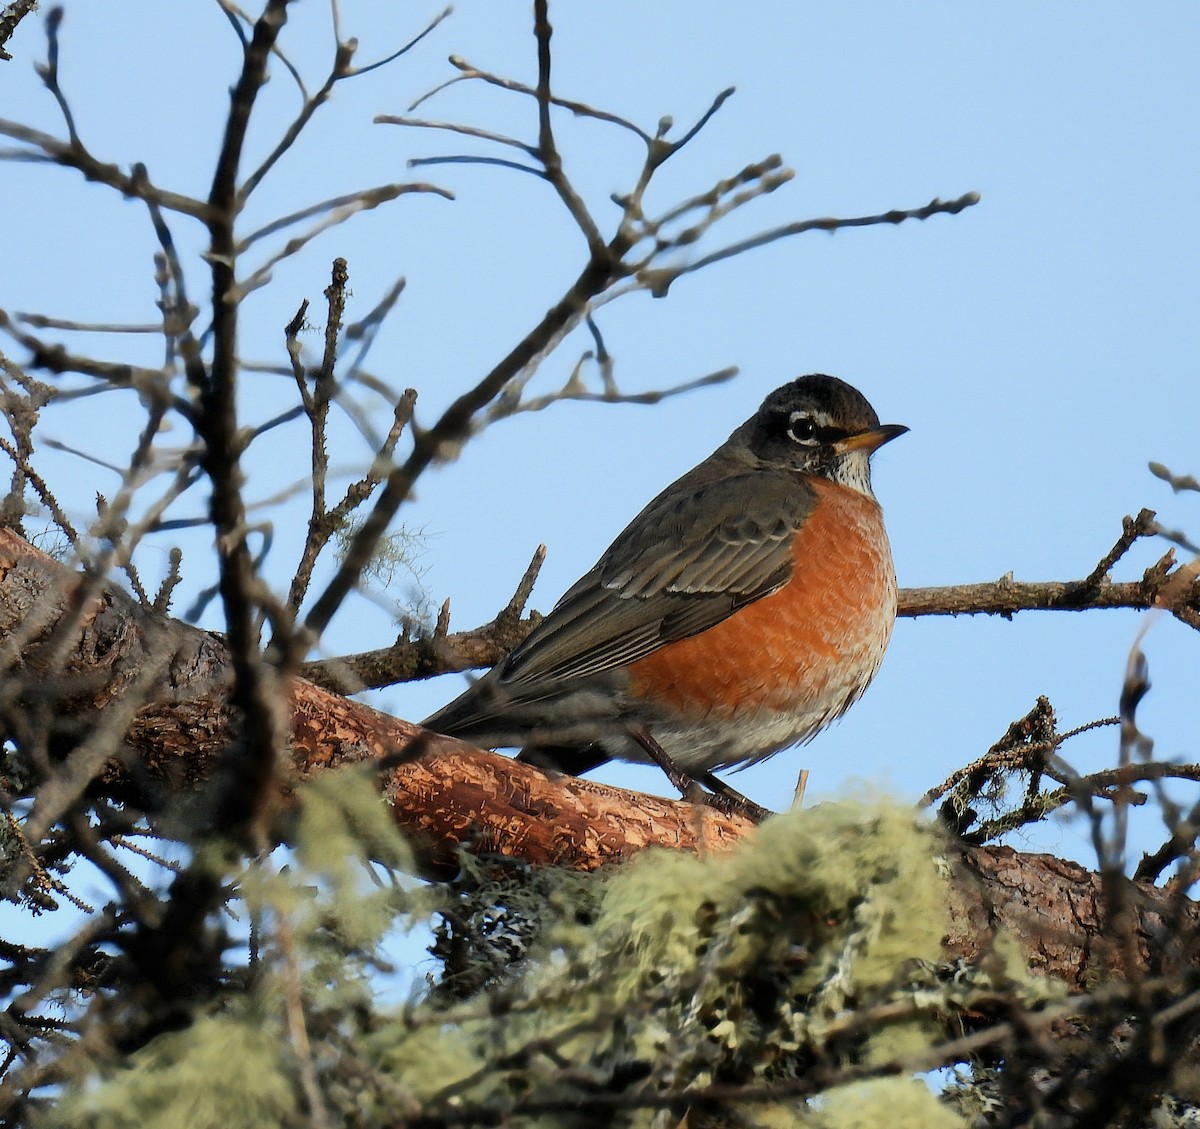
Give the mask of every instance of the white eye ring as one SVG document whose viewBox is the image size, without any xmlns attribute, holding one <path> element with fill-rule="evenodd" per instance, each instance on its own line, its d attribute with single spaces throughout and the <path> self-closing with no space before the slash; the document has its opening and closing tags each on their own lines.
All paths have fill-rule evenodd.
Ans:
<svg viewBox="0 0 1200 1129">
<path fill-rule="evenodd" d="M 798 443 L 806 445 L 814 445 L 818 444 L 817 433 L 817 426 L 809 413 L 797 411 L 790 414 L 787 434 L 792 440 Z"/>
</svg>

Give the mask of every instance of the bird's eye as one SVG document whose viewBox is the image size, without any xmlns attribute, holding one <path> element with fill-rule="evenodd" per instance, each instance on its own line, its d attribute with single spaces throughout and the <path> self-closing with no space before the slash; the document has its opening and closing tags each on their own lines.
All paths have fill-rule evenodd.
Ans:
<svg viewBox="0 0 1200 1129">
<path fill-rule="evenodd" d="M 787 433 L 790 438 L 799 443 L 806 444 L 814 444 L 817 440 L 817 426 L 812 418 L 803 412 L 795 412 L 790 415 Z"/>
</svg>

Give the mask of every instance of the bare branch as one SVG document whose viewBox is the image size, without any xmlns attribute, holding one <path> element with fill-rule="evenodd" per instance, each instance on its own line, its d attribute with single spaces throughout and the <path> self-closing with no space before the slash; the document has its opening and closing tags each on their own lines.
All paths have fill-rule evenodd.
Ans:
<svg viewBox="0 0 1200 1129">
<path fill-rule="evenodd" d="M 155 391 L 164 387 L 167 374 L 162 370 L 145 368 L 128 364 L 113 363 L 70 353 L 61 344 L 50 344 L 14 325 L 6 311 L 0 309 L 0 330 L 6 331 L 31 353 L 28 366 L 56 373 L 76 373 L 96 378 L 104 382 L 106 388 L 131 388 L 154 397 Z M 170 400 L 171 407 L 190 422 L 193 417 L 192 405 L 181 397 L 171 395 Z M 67 399 L 72 398 L 72 392 L 63 392 L 60 398 Z"/>
<path fill-rule="evenodd" d="M 750 199 L 773 190 L 792 179 L 794 174 L 783 166 L 782 158 L 776 153 L 760 161 L 749 164 L 732 176 L 719 181 L 710 189 L 703 193 L 686 199 L 669 208 L 655 219 L 642 219 L 645 236 L 662 240 L 664 246 L 678 247 L 694 243 L 708 226 Z M 707 218 L 686 233 L 667 239 L 660 235 L 662 229 L 688 213 L 702 208 L 708 210 Z M 721 203 L 725 197 L 741 186 L 750 186 L 752 193 L 735 196 L 736 203 Z M 624 198 L 615 201 L 627 207 L 630 200 Z"/>
<path fill-rule="evenodd" d="M 714 263 L 785 238 L 813 231 L 834 232 L 841 229 L 889 224 L 897 225 L 911 219 L 924 220 L 936 214 L 956 214 L 978 203 L 981 197 L 973 190 L 954 200 L 946 201 L 935 199 L 923 207 L 912 209 L 895 209 L 885 213 L 849 218 L 832 217 L 794 222 L 739 241 L 690 263 L 674 267 L 642 271 L 638 281 L 656 297 L 664 297 L 674 282 L 680 277 L 704 268 Z"/>
<path fill-rule="evenodd" d="M 617 262 L 628 247 L 618 235 L 601 261 L 590 260 L 566 294 L 484 379 L 453 402 L 430 431 L 417 433 L 412 453 L 403 465 L 391 471 L 371 513 L 352 540 L 342 565 L 310 611 L 304 625 L 313 637 L 319 636 L 370 561 L 374 548 L 402 503 L 407 499 L 417 478 L 448 445 L 462 440 L 469 434 L 476 414 L 486 405 L 569 324 L 576 324 L 585 312 L 588 301 L 612 283 Z"/>
<path fill-rule="evenodd" d="M 231 804 L 222 815 L 227 831 L 259 846 L 275 805 L 274 780 L 286 747 L 286 730 L 280 707 L 276 673 L 267 666 L 260 652 L 257 613 L 267 594 L 259 579 L 245 536 L 247 526 L 239 463 L 243 444 L 237 422 L 238 328 L 236 221 L 244 199 L 238 188 L 238 173 L 253 108 L 267 77 L 267 62 L 287 18 L 287 0 L 268 0 L 244 52 L 242 70 L 232 92 L 226 126 L 208 198 L 209 261 L 212 278 L 212 354 L 207 386 L 200 390 L 196 427 L 205 444 L 203 467 L 212 484 L 210 516 L 216 538 L 219 566 L 219 584 L 235 677 L 232 704 L 245 720 L 244 751 L 227 758 L 232 786 L 224 789 Z"/>
<path fill-rule="evenodd" d="M 519 622 L 546 557 L 546 545 L 538 546 L 510 601 L 497 617 L 497 625 L 506 626 Z"/>
<path fill-rule="evenodd" d="M 67 537 L 72 547 L 78 552 L 81 548 L 80 539 L 72 524 L 45 482 L 33 467 L 26 456 L 0 435 L 0 448 L 12 461 L 37 494 L 39 498 L 49 511 L 55 523 Z"/>
<path fill-rule="evenodd" d="M 184 363 L 184 369 L 189 385 L 197 391 L 205 387 L 208 377 L 201 353 L 200 345 L 191 328 L 198 311 L 189 301 L 185 273 L 175 245 L 174 238 L 158 204 L 147 198 L 146 203 L 167 270 L 170 286 L 163 282 L 161 291 L 164 295 L 162 331 L 167 343 L 168 364 L 177 346 Z M 139 162 L 134 167 L 134 177 L 140 184 L 149 178 L 145 166 Z M 163 402 L 168 381 L 164 375 L 161 391 L 157 399 Z"/>
<path fill-rule="evenodd" d="M 639 393 L 623 393 L 611 384 L 611 372 L 609 376 L 610 386 L 599 392 L 591 392 L 584 387 L 580 378 L 580 368 L 583 362 L 594 359 L 593 354 L 587 353 L 573 370 L 567 382 L 558 390 L 527 400 L 521 398 L 520 394 L 500 398 L 484 416 L 481 426 L 518 413 L 541 411 L 554 404 L 563 401 L 652 405 L 669 398 L 728 381 L 738 374 L 736 366 L 729 366 L 698 378 L 665 388 Z"/>
<path fill-rule="evenodd" d="M 0 61 L 9 61 L 13 58 L 5 49 L 6 44 L 13 34 L 22 19 L 32 11 L 36 4 L 37 0 L 11 0 L 0 14 Z"/>
<path fill-rule="evenodd" d="M 325 291 L 328 307 L 325 329 L 325 347 L 321 365 L 314 374 L 314 388 L 309 392 L 305 375 L 299 366 L 294 329 L 304 313 L 304 306 L 288 327 L 288 348 L 296 368 L 296 377 L 310 426 L 311 446 L 311 509 L 306 537 L 298 566 L 290 587 L 287 604 L 294 614 L 303 601 L 318 555 L 334 531 L 326 511 L 326 484 L 328 469 L 328 456 L 326 448 L 326 426 L 329 406 L 333 395 L 337 345 L 344 312 L 348 279 L 347 265 L 344 259 L 334 259 L 330 286 Z"/>
<path fill-rule="evenodd" d="M 405 390 L 396 403 L 393 414 L 393 421 L 388 433 L 380 444 L 368 473 L 348 487 L 342 500 L 329 511 L 329 518 L 339 527 L 354 509 L 365 501 L 393 467 L 395 448 L 406 426 L 411 423 L 417 398 L 416 389 Z"/>
<path fill-rule="evenodd" d="M 671 150 L 673 154 L 684 147 L 701 131 L 724 104 L 737 90 L 733 87 L 729 87 L 719 93 L 710 106 L 691 128 L 678 140 L 671 143 Z"/>
<path fill-rule="evenodd" d="M 1200 629 L 1200 585 L 1187 569 L 1174 568 L 1170 553 L 1146 572 L 1141 580 L 1121 583 L 1103 582 L 1093 589 L 1086 589 L 1083 582 L 1015 582 L 1010 575 L 993 582 L 899 590 L 899 616 L 996 614 L 1008 617 L 1026 610 L 1069 611 L 1164 608 L 1188 625 Z M 528 623 L 497 639 L 493 623 L 449 636 L 436 650 L 419 641 L 402 640 L 390 647 L 337 660 L 354 671 L 361 686 L 374 687 L 496 664 L 533 626 Z M 333 674 L 324 674 L 336 664 L 317 662 L 305 666 L 306 676 L 324 685 L 343 685 Z M 553 394 L 560 398 L 612 401 L 609 393 L 586 393 L 570 390 Z M 684 389 L 680 388 L 619 398 L 643 403 Z M 493 410 L 500 415 L 544 405 L 532 400 L 529 406 L 510 405 L 501 411 L 499 402 Z M 707 383 L 733 375 L 728 369 L 703 379 Z M 1073 736 L 1086 726 L 1062 736 Z"/>
<path fill-rule="evenodd" d="M 239 208 L 244 205 L 271 169 L 292 145 L 316 112 L 327 99 L 337 81 L 351 74 L 350 64 L 355 50 L 355 43 L 339 43 L 336 48 L 334 61 L 323 85 L 312 98 L 307 98 L 297 117 L 292 121 L 276 146 L 255 171 L 248 176 L 238 191 Z M 299 83 L 299 73 L 292 70 Z M 270 49 L 275 50 L 274 37 Z"/>
<path fill-rule="evenodd" d="M 309 97 L 299 74 L 278 48 L 277 44 L 272 44 L 272 51 L 285 62 L 300 88 L 305 103 L 275 147 L 262 163 L 243 183 L 239 192 L 239 201 L 244 204 L 281 157 L 290 149 L 319 108 L 326 102 L 337 82 L 364 74 L 384 66 L 403 55 L 427 36 L 452 12 L 452 8 L 447 8 L 427 25 L 424 30 L 398 50 L 381 60 L 358 68 L 351 66 L 357 44 L 354 40 L 342 41 L 335 25 L 336 46 L 334 59 L 329 72 L 320 89 Z M 330 205 L 318 205 L 316 211 Z M 254 240 L 252 236 L 244 245 Z"/>
<path fill-rule="evenodd" d="M 38 151 L 33 156 L 79 171 L 87 180 L 111 187 L 126 197 L 152 200 L 164 209 L 181 213 L 206 222 L 211 218 L 210 204 L 182 194 L 162 189 L 147 181 L 139 181 L 121 171 L 117 165 L 104 163 L 95 157 L 80 143 L 64 142 L 50 135 L 21 124 L 0 118 L 0 134 L 31 145 Z M 6 159 L 19 159 L 32 155 L 25 151 L 4 151 L 0 156 Z"/>
<path fill-rule="evenodd" d="M 537 148 L 502 134 L 481 128 L 450 122 L 382 114 L 376 116 L 373 120 L 375 124 L 393 124 L 406 127 L 444 131 L 492 142 L 517 149 L 534 158 L 539 154 Z"/>
<path fill-rule="evenodd" d="M 1091 574 L 1082 581 L 1079 591 L 1090 593 L 1096 591 L 1114 566 L 1128 551 L 1139 538 L 1151 535 L 1156 531 L 1154 511 L 1143 508 L 1135 518 L 1124 517 L 1122 534 L 1113 547 L 1099 562 Z"/>
<path fill-rule="evenodd" d="M 37 73 L 58 104 L 68 131 L 70 142 L 73 146 L 79 146 L 80 142 L 73 115 L 58 80 L 59 39 L 58 34 L 64 15 L 64 8 L 54 6 L 47 15 L 45 23 L 47 38 L 47 63 L 35 66 Z"/>
<path fill-rule="evenodd" d="M 344 219 L 360 211 L 370 210 L 397 197 L 410 193 L 424 193 L 436 195 L 448 200 L 454 200 L 453 193 L 438 186 L 424 183 L 397 183 L 362 190 L 332 198 L 310 206 L 270 222 L 241 239 L 238 244 L 238 252 L 242 253 L 259 240 L 293 224 L 328 211 L 339 211 Z M 316 228 L 313 234 L 326 228 Z"/>
<path fill-rule="evenodd" d="M 315 205 L 269 224 L 236 245 L 235 253 L 239 253 L 259 238 L 307 216 L 327 212 L 324 218 L 304 232 L 289 239 L 285 245 L 237 286 L 232 295 L 234 300 L 238 300 L 269 281 L 273 269 L 282 261 L 296 254 L 320 234 L 343 223 L 358 213 L 371 210 L 400 196 L 412 193 L 433 194 L 452 201 L 453 194 L 436 186 L 425 184 L 389 184 L 351 194 Z"/>
<path fill-rule="evenodd" d="M 363 383 L 383 395 L 387 395 L 389 389 L 372 385 L 371 379 L 361 372 L 361 368 L 385 319 L 395 306 L 406 286 L 406 278 L 400 277 L 375 306 L 361 320 L 346 327 L 345 336 L 347 341 L 362 340 L 359 350 L 346 370 L 344 378 L 346 382 L 355 381 Z"/>
<path fill-rule="evenodd" d="M 76 332 L 123 334 L 156 334 L 162 331 L 162 323 L 130 324 L 87 322 L 15 311 L 11 316 L 24 324 L 34 328 L 45 328 Z"/>
<path fill-rule="evenodd" d="M 458 55 L 450 55 L 449 63 L 463 73 L 439 85 L 409 106 L 410 113 L 423 102 L 450 85 L 458 82 L 476 79 L 505 90 L 518 93 L 535 99 L 539 96 L 536 88 L 476 68 Z M 618 115 L 551 94 L 550 104 L 565 109 L 576 115 L 612 124 L 632 132 L 648 145 L 654 140 L 649 134 L 634 123 Z"/>
<path fill-rule="evenodd" d="M 537 44 L 538 78 L 536 93 L 539 122 L 537 156 L 545 171 L 547 177 L 586 239 L 591 257 L 595 261 L 601 261 L 610 252 L 586 205 L 564 173 L 551 122 L 550 109 L 552 104 L 551 81 L 551 55 L 550 44 L 553 33 L 548 14 L 548 0 L 534 0 L 534 32 Z"/>
<path fill-rule="evenodd" d="M 1168 483 L 1176 493 L 1184 491 L 1200 491 L 1200 481 L 1191 475 L 1181 476 L 1174 475 L 1168 468 L 1157 462 L 1152 462 L 1147 465 L 1152 474 Z"/>
<path fill-rule="evenodd" d="M 448 6 L 431 20 L 421 32 L 393 53 L 373 63 L 352 69 L 347 77 L 356 77 L 387 65 L 404 55 L 423 40 L 453 13 L 453 6 Z"/>
<path fill-rule="evenodd" d="M 501 167 L 520 172 L 530 174 L 540 179 L 548 179 L 545 171 L 536 167 L 524 165 L 517 162 L 495 157 L 466 155 L 452 155 L 409 159 L 406 165 L 410 168 L 450 164 L 468 164 Z"/>
<path fill-rule="evenodd" d="M 509 601 L 490 623 L 478 629 L 449 635 L 449 599 L 444 603 L 432 636 L 412 639 L 402 634 L 392 646 L 354 655 L 305 663 L 301 669 L 302 676 L 324 688 L 347 694 L 444 673 L 494 665 L 541 620 L 535 612 L 523 621 L 521 617 L 545 557 L 545 546 L 539 546 Z"/>
<path fill-rule="evenodd" d="M 987 614 L 1001 615 L 1007 618 L 1020 611 L 1037 610 L 1061 610 L 1080 611 L 1105 608 L 1151 609 L 1160 605 L 1160 598 L 1167 589 L 1167 581 L 1163 578 L 1129 582 L 1103 584 L 1091 595 L 1080 595 L 1080 582 L 1017 582 L 1008 574 L 997 581 L 940 587 L 902 589 L 900 595 L 898 615 L 905 617 L 934 615 Z M 1196 619 L 1200 603 L 1200 593 L 1193 584 L 1190 594 L 1186 593 L 1169 609 L 1177 618 L 1191 626 L 1200 628 Z"/>
<path fill-rule="evenodd" d="M 171 598 L 174 590 L 182 580 L 180 568 L 182 560 L 182 551 L 176 547 L 171 549 L 169 556 L 168 571 L 161 584 L 151 604 L 151 610 L 157 615 L 166 615 L 169 610 Z"/>
<path fill-rule="evenodd" d="M 0 523 L 24 534 L 22 519 L 26 516 L 25 491 L 30 478 L 21 464 L 28 465 L 34 451 L 33 432 L 39 421 L 41 412 L 55 397 L 54 389 L 31 378 L 18 366 L 0 352 L 0 402 L 3 414 L 11 430 L 15 455 L 13 472 L 8 493 L 0 504 Z"/>
</svg>

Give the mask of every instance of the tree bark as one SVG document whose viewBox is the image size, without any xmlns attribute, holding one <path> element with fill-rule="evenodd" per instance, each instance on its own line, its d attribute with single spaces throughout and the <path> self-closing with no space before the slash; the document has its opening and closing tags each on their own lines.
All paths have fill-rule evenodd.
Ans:
<svg viewBox="0 0 1200 1129">
<path fill-rule="evenodd" d="M 212 779 L 237 732 L 227 700 L 232 678 L 228 652 L 220 636 L 153 614 L 113 586 L 74 572 L 35 549 L 10 530 L 0 529 L 0 661 L 8 717 L 16 710 L 52 707 L 51 753 L 101 724 L 113 707 L 134 707 L 121 747 L 94 782 L 119 797 L 150 782 L 172 799 L 193 792 Z M 576 869 L 593 869 L 628 858 L 649 847 L 721 852 L 754 830 L 750 821 L 702 806 L 637 793 L 569 776 L 549 776 L 531 766 L 433 734 L 296 677 L 289 682 L 292 758 L 299 779 L 346 765 L 374 768 L 399 826 L 423 847 L 431 869 L 452 867 L 458 847 Z M 946 954 L 974 961 L 989 951 L 998 932 L 1014 937 L 1031 969 L 1065 981 L 1076 990 L 1100 978 L 1144 972 L 1154 952 L 1157 972 L 1196 960 L 1190 946 L 1168 954 L 1164 937 L 1195 934 L 1200 906 L 1151 885 L 1117 880 L 1131 912 L 1122 931 L 1112 927 L 1103 876 L 1052 856 L 988 847 L 962 850 Z M 146 684 L 146 671 L 153 675 L 143 702 L 123 700 Z"/>
</svg>

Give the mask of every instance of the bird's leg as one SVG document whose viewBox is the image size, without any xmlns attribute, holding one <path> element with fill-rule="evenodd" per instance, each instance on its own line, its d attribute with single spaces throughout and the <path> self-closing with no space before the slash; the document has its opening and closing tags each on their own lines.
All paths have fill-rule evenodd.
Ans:
<svg viewBox="0 0 1200 1129">
<path fill-rule="evenodd" d="M 694 802 L 696 793 L 701 790 L 698 781 L 678 768 L 661 746 L 643 726 L 630 729 L 630 736 L 644 749 L 651 759 L 664 773 L 675 788 L 680 792 L 682 797 Z"/>
<path fill-rule="evenodd" d="M 691 776 L 679 768 L 645 727 L 630 728 L 629 734 L 646 752 L 654 763 L 659 766 L 686 801 L 707 804 L 726 814 L 739 814 L 759 824 L 772 813 L 749 800 L 710 773 L 706 773 L 699 779 Z M 712 789 L 706 793 L 701 787 L 701 780 Z"/>
<path fill-rule="evenodd" d="M 710 772 L 706 772 L 700 779 L 712 792 L 727 801 L 733 808 L 751 819 L 756 823 L 760 823 L 774 813 L 754 802 Z"/>
</svg>

